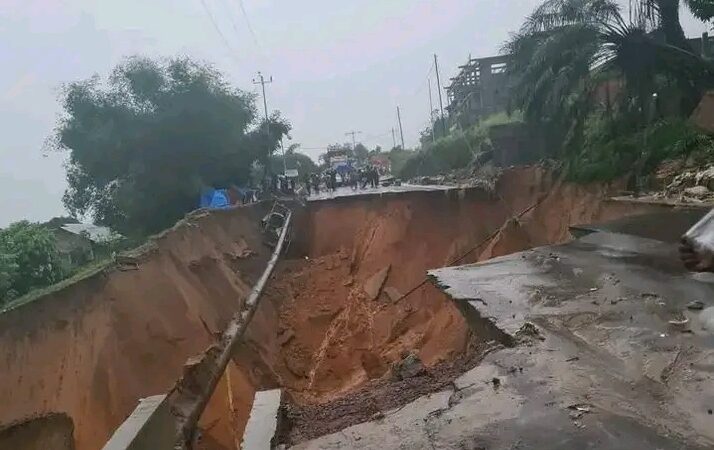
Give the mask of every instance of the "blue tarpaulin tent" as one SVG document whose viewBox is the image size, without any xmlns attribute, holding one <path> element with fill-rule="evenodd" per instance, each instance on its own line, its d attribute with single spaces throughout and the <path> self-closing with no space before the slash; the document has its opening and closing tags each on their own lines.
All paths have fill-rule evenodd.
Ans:
<svg viewBox="0 0 714 450">
<path fill-rule="evenodd" d="M 230 207 L 231 205 L 227 191 L 224 189 L 212 189 L 212 188 L 204 191 L 201 196 L 200 201 L 200 208 L 219 209 L 224 209 Z"/>
</svg>

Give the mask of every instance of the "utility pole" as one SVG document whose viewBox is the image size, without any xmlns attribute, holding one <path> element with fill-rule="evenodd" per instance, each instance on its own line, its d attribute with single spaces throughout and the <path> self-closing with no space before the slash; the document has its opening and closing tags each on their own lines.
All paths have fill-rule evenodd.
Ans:
<svg viewBox="0 0 714 450">
<path fill-rule="evenodd" d="M 431 82 L 430 78 L 427 79 L 428 83 L 429 103 L 429 116 L 431 127 L 432 143 L 436 142 L 435 141 L 434 123 L 433 118 L 433 104 L 431 86 Z"/>
<path fill-rule="evenodd" d="M 395 130 L 393 126 L 391 129 L 391 131 L 393 142 L 393 148 L 395 148 L 398 146 L 396 145 Z"/>
<path fill-rule="evenodd" d="M 284 175 L 286 175 L 287 169 L 286 160 L 286 156 L 283 141 L 283 140 L 281 137 L 280 144 L 282 155 L 283 165 L 284 171 Z"/>
<path fill-rule="evenodd" d="M 270 167 L 270 156 L 271 152 L 270 137 L 270 129 L 266 93 L 265 88 L 265 84 L 273 83 L 272 75 L 267 82 L 262 74 L 259 70 L 257 74 L 258 79 L 253 79 L 253 84 L 260 84 L 262 88 L 262 92 L 264 107 L 265 118 L 267 139 L 268 148 L 267 155 L 265 163 L 266 163 L 265 171 L 266 177 L 271 172 Z"/>
<path fill-rule="evenodd" d="M 439 100 L 440 110 L 440 119 L 442 127 L 443 136 L 447 135 L 446 134 L 446 129 L 444 119 L 443 105 L 441 89 L 440 77 L 438 65 L 438 59 L 436 54 L 434 54 L 434 59 L 435 69 L 437 81 L 437 87 Z"/>
<path fill-rule="evenodd" d="M 356 131 L 355 130 L 345 133 L 346 136 L 350 136 L 351 134 L 353 146 L 352 147 L 353 151 L 356 146 L 356 135 L 363 133 L 360 131 Z"/>
<path fill-rule="evenodd" d="M 406 149 L 405 148 L 403 132 L 401 117 L 400 110 L 399 106 L 397 106 L 397 112 L 401 141 L 402 150 Z"/>
</svg>

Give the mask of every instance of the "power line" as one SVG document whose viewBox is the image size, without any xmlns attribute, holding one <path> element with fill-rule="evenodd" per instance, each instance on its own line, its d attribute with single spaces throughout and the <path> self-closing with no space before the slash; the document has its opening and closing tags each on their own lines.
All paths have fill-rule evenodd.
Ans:
<svg viewBox="0 0 714 450">
<path fill-rule="evenodd" d="M 239 5 L 248 29 L 253 39 L 256 46 L 260 47 L 260 44 L 256 34 L 252 26 L 247 13 L 245 9 L 244 4 L 242 0 L 238 0 Z"/>
<path fill-rule="evenodd" d="M 230 22 L 233 28 L 236 33 L 237 37 L 240 37 L 240 30 L 231 12 L 231 9 L 225 1 L 226 0 L 221 0 L 221 2 L 224 8 L 227 12 L 228 19 Z"/>
<path fill-rule="evenodd" d="M 230 55 L 234 58 L 236 58 L 236 53 L 223 33 L 217 23 L 214 17 L 205 1 L 206 0 L 200 0 L 204 11 L 210 20 L 215 30 L 221 38 L 222 42 L 229 51 Z"/>
<path fill-rule="evenodd" d="M 362 134 L 362 132 L 361 131 L 357 131 L 353 130 L 349 132 L 346 132 L 345 134 L 346 136 L 350 136 L 351 134 L 353 146 L 352 145 L 353 150 L 356 146 L 356 135 L 358 134 Z"/>
<path fill-rule="evenodd" d="M 445 265 L 445 267 L 452 266 L 458 263 L 477 250 L 494 239 L 501 231 L 503 229 L 497 229 L 484 239 L 464 253 L 462 254 Z M 393 304 L 399 303 L 423 286 L 430 280 L 429 275 L 420 282 L 392 303 Z M 517 220 L 540 205 L 544 199 L 548 197 L 547 193 L 542 196 L 534 203 L 519 213 L 511 218 Z"/>
<path fill-rule="evenodd" d="M 366 134 L 364 135 L 364 139 L 369 140 L 375 140 L 380 139 L 384 137 L 389 135 L 390 131 L 388 129 L 386 132 L 379 134 L 374 134 L 376 135 L 370 134 Z"/>
<path fill-rule="evenodd" d="M 435 69 L 439 70 L 436 65 L 436 58 L 431 63 L 428 71 L 425 78 L 426 83 L 420 83 L 418 87 L 414 89 L 411 95 L 412 97 L 416 97 L 420 95 L 428 89 L 431 91 L 431 78 L 430 78 Z M 432 129 L 434 123 L 432 117 L 432 111 L 430 111 L 429 116 L 429 122 Z M 429 94 L 431 98 L 431 92 Z M 437 77 L 438 79 L 438 72 Z"/>
</svg>

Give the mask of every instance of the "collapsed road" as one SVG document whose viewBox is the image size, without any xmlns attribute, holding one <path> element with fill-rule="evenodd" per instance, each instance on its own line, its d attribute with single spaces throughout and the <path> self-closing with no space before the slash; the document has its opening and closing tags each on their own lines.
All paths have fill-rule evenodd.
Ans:
<svg viewBox="0 0 714 450">
<path fill-rule="evenodd" d="M 634 236 L 626 246 L 615 232 L 598 231 L 564 246 L 517 253 L 534 247 L 571 241 L 569 226 L 605 222 L 637 214 L 669 212 L 670 207 L 607 201 L 619 186 L 565 184 L 544 168 L 532 167 L 505 171 L 492 191 L 404 186 L 389 192 L 319 199 L 294 208 L 290 248 L 278 263 L 242 339 L 237 343 L 198 423 L 199 449 L 238 449 L 257 414 L 271 414 L 271 399 L 278 399 L 280 420 L 257 421 L 275 424 L 268 442 L 300 448 L 427 448 L 572 448 L 573 441 L 605 448 L 619 441 L 622 447 L 696 448 L 709 446 L 707 397 L 696 390 L 710 383 L 706 332 L 669 329 L 673 314 L 688 295 L 704 296 L 709 286 L 674 267 L 670 243 Z M 168 393 L 189 367 L 204 357 L 249 297 L 269 261 L 272 249 L 264 245 L 259 224 L 270 205 L 259 204 L 225 211 L 196 212 L 128 256 L 136 263 L 129 268 L 115 265 L 0 315 L 1 368 L 7 382 L 1 384 L 0 444 L 21 435 L 71 443 L 46 448 L 100 449 L 134 410 L 140 399 Z M 155 434 L 172 431 L 145 420 L 138 429 Z M 438 269 L 460 258 L 461 268 Z M 429 270 L 436 284 L 423 282 Z M 277 388 L 281 395 L 261 395 Z M 692 398 L 688 416 L 683 405 Z M 157 406 L 146 401 L 144 411 Z"/>
</svg>

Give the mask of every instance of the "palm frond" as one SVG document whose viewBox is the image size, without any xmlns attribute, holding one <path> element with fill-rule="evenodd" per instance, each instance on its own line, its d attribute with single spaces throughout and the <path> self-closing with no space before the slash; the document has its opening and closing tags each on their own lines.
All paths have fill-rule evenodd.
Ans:
<svg viewBox="0 0 714 450">
<path fill-rule="evenodd" d="M 526 20 L 521 29 L 522 33 L 529 34 L 556 29 L 563 26 L 578 23 L 590 23 L 600 21 L 608 21 L 611 17 L 620 15 L 620 9 L 617 3 L 612 0 L 547 0 L 532 13 Z"/>
<path fill-rule="evenodd" d="M 710 21 L 714 16 L 714 0 L 685 0 L 685 2 L 694 16 L 700 20 L 705 21 Z"/>
</svg>

